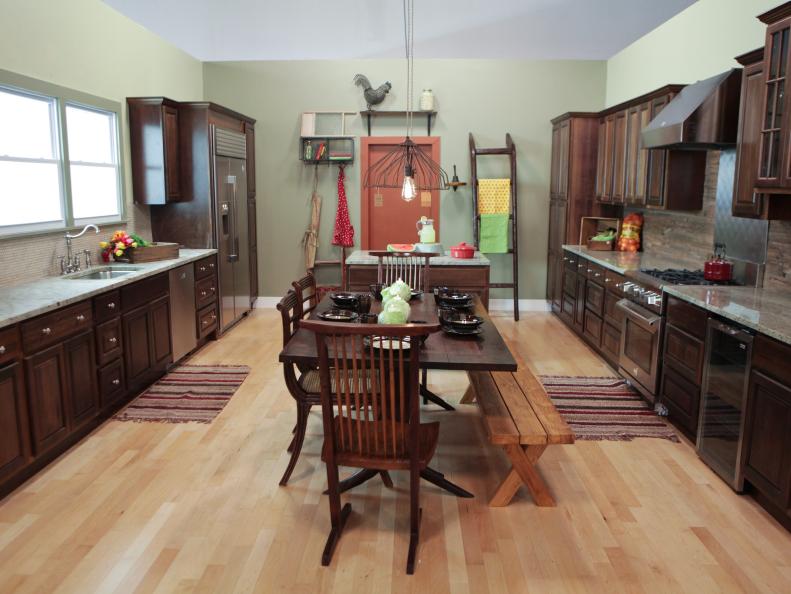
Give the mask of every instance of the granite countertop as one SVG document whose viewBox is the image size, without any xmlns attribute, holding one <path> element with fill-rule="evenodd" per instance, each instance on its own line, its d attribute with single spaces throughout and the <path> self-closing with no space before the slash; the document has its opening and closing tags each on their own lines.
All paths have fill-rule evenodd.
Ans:
<svg viewBox="0 0 791 594">
<path fill-rule="evenodd" d="M 431 267 L 442 266 L 490 266 L 490 260 L 480 252 L 476 251 L 473 258 L 469 259 L 462 259 L 452 258 L 449 251 L 444 251 L 445 255 L 431 258 L 430 263 Z M 378 258 L 370 254 L 369 250 L 356 250 L 349 255 L 346 260 L 346 265 L 378 265 Z M 417 251 L 415 255 L 421 255 Z"/>
<path fill-rule="evenodd" d="M 672 295 L 785 343 L 791 344 L 791 295 L 784 291 L 749 287 L 709 286 L 683 286 L 674 285 L 663 288 L 665 292 Z"/>
<path fill-rule="evenodd" d="M 180 249 L 179 258 L 146 263 L 125 265 L 140 269 L 114 279 L 90 280 L 81 279 L 75 280 L 60 276 L 49 277 L 34 281 L 0 288 L 0 328 L 7 326 L 91 297 L 98 294 L 126 285 L 216 253 L 216 249 Z M 102 267 L 94 266 L 94 270 Z"/>
<path fill-rule="evenodd" d="M 655 269 L 684 268 L 678 262 L 664 256 L 640 252 L 598 251 L 590 250 L 586 247 L 577 245 L 562 245 L 563 249 L 575 254 L 580 255 L 604 267 L 623 275 L 643 269 Z"/>
</svg>

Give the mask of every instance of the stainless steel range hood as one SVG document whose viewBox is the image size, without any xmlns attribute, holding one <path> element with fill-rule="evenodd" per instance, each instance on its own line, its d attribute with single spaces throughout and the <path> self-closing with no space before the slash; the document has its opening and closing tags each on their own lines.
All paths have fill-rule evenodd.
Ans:
<svg viewBox="0 0 791 594">
<path fill-rule="evenodd" d="M 642 130 L 643 147 L 648 148 L 658 148 L 702 150 L 732 147 L 736 144 L 741 82 L 741 68 L 731 70 L 687 86 Z"/>
</svg>

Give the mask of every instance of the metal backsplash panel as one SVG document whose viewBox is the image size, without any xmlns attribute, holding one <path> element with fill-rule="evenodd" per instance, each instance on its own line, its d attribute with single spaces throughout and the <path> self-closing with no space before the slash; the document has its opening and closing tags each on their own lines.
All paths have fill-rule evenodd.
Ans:
<svg viewBox="0 0 791 594">
<path fill-rule="evenodd" d="M 739 260 L 761 265 L 766 264 L 768 233 L 768 221 L 764 221 L 732 216 L 732 206 L 736 149 L 721 150 L 720 155 L 716 199 L 714 239 L 715 243 L 725 244 L 727 255 L 730 259 Z"/>
</svg>

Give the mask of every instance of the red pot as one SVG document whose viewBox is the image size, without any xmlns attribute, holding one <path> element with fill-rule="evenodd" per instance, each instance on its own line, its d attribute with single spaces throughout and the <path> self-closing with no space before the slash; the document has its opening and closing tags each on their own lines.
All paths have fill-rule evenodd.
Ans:
<svg viewBox="0 0 791 594">
<path fill-rule="evenodd" d="M 732 279 L 733 269 L 733 264 L 725 259 L 719 258 L 714 258 L 704 263 L 704 278 L 709 281 L 722 282 L 730 281 Z"/>
<path fill-rule="evenodd" d="M 463 259 L 469 259 L 473 258 L 475 251 L 475 246 L 466 243 L 466 242 L 462 242 L 455 246 L 451 246 L 450 250 L 452 258 Z"/>
</svg>

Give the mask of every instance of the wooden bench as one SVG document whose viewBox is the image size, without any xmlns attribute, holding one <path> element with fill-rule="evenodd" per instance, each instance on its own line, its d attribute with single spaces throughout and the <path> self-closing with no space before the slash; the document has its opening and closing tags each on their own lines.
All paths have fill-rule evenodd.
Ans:
<svg viewBox="0 0 791 594">
<path fill-rule="evenodd" d="M 526 486 L 538 506 L 554 506 L 555 502 L 546 484 L 536 468 L 536 463 L 549 445 L 574 443 L 574 434 L 555 408 L 540 381 L 524 365 L 516 372 L 469 372 L 470 387 L 461 402 L 466 404 L 476 399 L 482 412 L 490 443 L 503 447 L 513 466 L 488 503 L 495 507 L 508 505 L 522 484 Z"/>
</svg>

